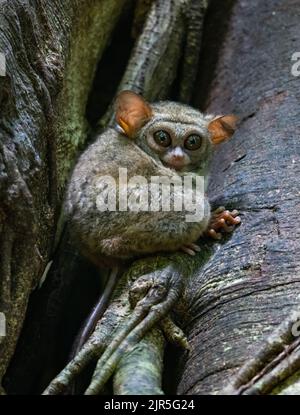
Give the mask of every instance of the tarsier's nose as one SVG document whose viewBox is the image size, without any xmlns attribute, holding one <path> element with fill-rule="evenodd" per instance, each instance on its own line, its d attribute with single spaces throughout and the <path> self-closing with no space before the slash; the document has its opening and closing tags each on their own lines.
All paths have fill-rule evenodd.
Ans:
<svg viewBox="0 0 300 415">
<path fill-rule="evenodd" d="M 184 157 L 184 155 L 182 154 L 173 154 L 172 157 L 173 160 L 178 161 L 182 161 Z"/>
<path fill-rule="evenodd" d="M 181 170 L 186 164 L 186 158 L 185 154 L 182 149 L 183 148 L 177 147 L 172 149 L 165 155 L 164 160 L 165 164 L 168 166 L 177 170 Z"/>
<path fill-rule="evenodd" d="M 181 148 L 180 147 L 176 147 L 172 152 L 172 159 L 175 161 L 182 161 L 184 157 L 184 154 Z"/>
</svg>

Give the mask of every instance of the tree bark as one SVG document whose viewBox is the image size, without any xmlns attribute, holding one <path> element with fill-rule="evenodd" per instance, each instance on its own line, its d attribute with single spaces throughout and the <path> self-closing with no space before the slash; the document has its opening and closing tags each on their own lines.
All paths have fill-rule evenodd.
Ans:
<svg viewBox="0 0 300 415">
<path fill-rule="evenodd" d="M 240 125 L 233 139 L 221 148 L 214 159 L 209 193 L 218 205 L 232 206 L 241 212 L 242 224 L 225 244 L 214 244 L 208 247 L 210 255 L 204 266 L 200 268 L 187 289 L 188 317 L 184 324 L 193 350 L 184 359 L 184 367 L 178 389 L 179 394 L 213 394 L 222 390 L 234 377 L 238 370 L 256 351 L 262 340 L 276 328 L 299 302 L 300 285 L 299 232 L 299 158 L 300 152 L 299 133 L 300 129 L 299 106 L 300 93 L 299 80 L 291 74 L 291 57 L 300 41 L 299 21 L 300 7 L 298 2 L 291 0 L 274 0 L 267 2 L 237 0 L 234 5 L 226 33 L 214 34 L 214 28 L 222 24 L 222 8 L 217 12 L 219 2 L 215 2 L 208 19 L 202 58 L 209 66 L 203 68 L 198 86 L 198 103 L 210 113 L 236 112 L 240 118 Z M 284 393 L 285 387 L 290 384 L 288 393 L 297 393 L 299 378 L 299 374 L 281 383 L 274 393 Z M 218 44 L 217 57 L 213 68 L 212 49 Z M 211 88 L 206 98 L 201 92 L 207 89 L 207 83 Z"/>
<path fill-rule="evenodd" d="M 111 31 L 127 1 L 111 2 L 98 1 L 40 2 L 35 3 L 14 1 L 1 3 L 1 27 L 0 46 L 7 59 L 7 76 L 2 79 L 1 101 L 6 104 L 7 113 L 0 120 L 11 129 L 3 131 L 3 158 L 8 148 L 13 150 L 7 159 L 3 160 L 5 185 L 1 190 L 4 202 L 1 206 L 1 223 L 7 235 L 3 243 L 1 262 L 3 272 L 1 306 L 6 315 L 8 332 L 2 343 L 0 379 L 4 373 L 15 346 L 22 324 L 30 292 L 48 276 L 49 260 L 55 247 L 54 234 L 61 235 L 63 220 L 58 223 L 59 210 L 66 180 L 78 151 L 83 145 L 88 131 L 85 114 L 87 101 L 97 63 L 110 36 Z M 33 310 L 29 310 L 27 321 L 29 328 L 22 337 L 13 367 L 9 372 L 5 382 L 9 390 L 29 393 L 45 386 L 42 379 L 47 377 L 47 369 L 54 370 L 49 354 L 55 355 L 52 345 L 64 324 L 58 322 L 62 308 L 69 309 L 65 298 L 70 295 L 70 287 L 74 281 L 68 274 L 71 270 L 82 271 L 75 249 L 70 247 L 68 237 L 64 236 L 60 246 L 62 254 L 55 258 L 50 277 L 39 291 L 34 293 Z M 163 2 L 138 1 L 133 30 L 136 36 L 150 7 L 160 24 L 155 36 L 149 32 L 155 43 L 161 35 L 159 44 L 163 59 L 155 59 L 159 66 L 152 66 L 143 61 L 145 54 L 141 46 L 139 63 L 144 64 L 134 81 L 130 81 L 137 68 L 133 67 L 124 76 L 124 82 L 134 89 L 139 89 L 154 98 L 164 98 L 172 86 L 184 39 L 186 22 L 182 6 L 188 6 L 187 2 L 170 0 L 162 6 Z M 199 35 L 190 38 L 189 53 L 198 53 Z M 28 213 L 11 199 L 14 192 L 24 205 L 31 203 Z M 18 282 L 24 284 L 11 295 L 12 276 Z M 20 127 L 16 129 L 9 109 L 16 112 Z M 201 11 L 197 29 L 201 29 L 203 15 Z M 22 216 L 23 229 L 12 214 L 16 217 Z M 15 94 L 15 87 L 21 85 L 20 94 Z M 13 146 L 14 141 L 18 142 L 19 153 Z M 19 139 L 20 131 L 24 140 L 24 146 Z M 186 76 L 193 78 L 195 69 Z M 21 43 L 21 54 L 15 49 Z M 140 52 L 138 42 L 135 57 Z M 12 164 L 18 167 L 20 171 L 12 169 Z M 37 162 L 33 170 L 33 158 Z M 6 220 L 9 211 L 11 221 Z M 89 269 L 85 267 L 85 273 L 90 274 Z M 64 345 L 56 342 L 56 348 Z M 18 385 L 17 376 L 22 379 Z M 5 171 L 10 169 L 8 178 Z M 11 37 L 5 36 L 12 31 Z M 12 174 L 18 174 L 17 180 Z M 70 255 L 70 248 L 75 254 Z M 18 273 L 13 267 L 18 266 Z M 36 258 L 40 261 L 36 266 Z M 42 370 L 42 375 L 36 373 Z M 37 381 L 39 386 L 33 386 Z"/>
<path fill-rule="evenodd" d="M 30 292 L 35 288 L 41 277 L 51 254 L 60 205 L 66 180 L 79 148 L 86 139 L 87 128 L 85 109 L 97 62 L 109 39 L 110 34 L 126 1 L 121 0 L 73 1 L 25 1 L 12 0 L 0 2 L 0 52 L 5 55 L 7 68 L 6 76 L 0 78 L 0 99 L 1 107 L 0 130 L 1 141 L 0 158 L 0 235 L 1 255 L 0 265 L 1 273 L 0 309 L 6 316 L 6 337 L 1 337 L 0 352 L 0 380 L 14 351 L 22 325 Z"/>
<path fill-rule="evenodd" d="M 299 37 L 299 6 L 295 0 L 272 0 L 264 4 L 256 0 L 250 3 L 242 0 L 220 2 L 213 0 L 208 14 L 203 51 L 200 57 L 200 72 L 194 105 L 213 113 L 234 112 L 241 116 L 240 127 L 234 139 L 220 149 L 214 159 L 209 193 L 215 204 L 240 209 L 243 221 L 241 227 L 222 243 L 202 243 L 203 252 L 194 259 L 183 257 L 177 258 L 190 276 L 182 300 L 180 315 L 191 345 L 191 352 L 183 355 L 178 393 L 200 394 L 220 392 L 249 357 L 254 354 L 258 343 L 277 326 L 298 302 L 299 281 L 299 230 L 294 228 L 297 223 L 299 160 L 299 120 L 297 79 L 291 75 L 291 55 Z M 0 50 L 7 58 L 7 76 L 0 78 L 1 118 L 0 186 L 1 276 L 0 311 L 5 311 L 8 335 L 0 342 L 0 380 L 4 374 L 20 333 L 30 293 L 37 285 L 53 252 L 55 231 L 61 234 L 58 218 L 66 180 L 78 152 L 85 145 L 88 129 L 85 112 L 97 63 L 127 2 L 102 0 L 36 2 L 13 0 L 0 3 Z M 39 393 L 65 364 L 67 346 L 63 342 L 75 309 L 89 308 L 94 294 L 88 293 L 88 304 L 84 304 L 86 286 L 96 287 L 99 279 L 81 259 L 71 245 L 66 232 L 62 237 L 50 276 L 35 294 L 38 298 L 28 316 L 28 324 L 5 382 L 9 392 Z M 188 4 L 196 11 L 196 0 L 178 2 L 168 0 L 164 9 L 157 7 L 161 3 L 140 0 L 134 23 L 134 35 L 140 34 L 119 88 L 129 87 L 154 100 L 170 96 L 189 103 L 197 64 L 202 21 L 181 14 L 181 5 Z M 147 391 L 160 393 L 161 371 L 164 342 L 159 329 L 155 327 L 130 354 L 124 354 L 114 379 L 115 393 L 130 393 L 140 384 L 139 394 Z M 153 35 L 150 29 L 157 21 L 144 20 L 152 14 L 168 23 L 166 29 Z M 141 355 L 147 364 L 137 367 L 136 378 L 126 385 L 126 378 Z M 69 308 L 68 298 L 79 274 L 77 301 Z M 284 383 L 278 391 L 294 390 L 299 380 L 295 375 L 286 390 Z M 146 263 L 142 261 L 133 267 L 130 273 L 138 275 Z M 117 296 L 110 312 L 120 312 Z M 105 326 L 102 335 L 107 339 L 113 327 Z M 152 355 L 159 359 L 159 367 L 151 367 Z M 124 299 L 128 282 L 125 275 L 122 281 Z M 111 120 L 109 108 L 102 125 Z M 185 44 L 184 62 L 180 62 L 181 50 Z M 140 382 L 151 377 L 144 387 Z M 57 356 L 65 348 L 64 357 Z M 67 315 L 62 318 L 62 309 Z"/>
</svg>

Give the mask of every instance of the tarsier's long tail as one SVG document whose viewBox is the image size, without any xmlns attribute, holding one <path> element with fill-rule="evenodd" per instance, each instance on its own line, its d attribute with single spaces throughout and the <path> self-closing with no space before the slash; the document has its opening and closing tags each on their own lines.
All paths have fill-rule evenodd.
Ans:
<svg viewBox="0 0 300 415">
<path fill-rule="evenodd" d="M 75 357 L 94 330 L 98 321 L 100 320 L 104 313 L 107 308 L 121 271 L 119 266 L 115 266 L 110 271 L 104 291 L 100 296 L 95 305 L 92 311 L 87 318 L 84 323 L 74 342 L 70 356 L 70 361 Z"/>
</svg>

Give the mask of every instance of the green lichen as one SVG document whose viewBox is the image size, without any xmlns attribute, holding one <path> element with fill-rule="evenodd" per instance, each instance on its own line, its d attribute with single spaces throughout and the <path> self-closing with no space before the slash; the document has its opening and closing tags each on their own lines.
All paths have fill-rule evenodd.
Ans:
<svg viewBox="0 0 300 415">
<path fill-rule="evenodd" d="M 165 341 L 161 331 L 157 329 L 154 329 L 144 337 L 145 338 L 136 345 L 133 350 L 125 354 L 118 366 L 114 378 L 114 393 L 118 395 L 126 395 L 130 394 L 147 395 L 151 394 L 158 395 L 163 394 L 161 387 L 162 380 L 163 354 Z"/>
<path fill-rule="evenodd" d="M 110 38 L 111 33 L 122 10 L 126 0 L 111 0 L 93 1 L 89 0 L 88 2 L 82 2 L 81 11 L 76 13 L 76 17 L 77 21 L 74 25 L 74 30 L 70 37 L 71 41 L 63 86 L 62 90 L 58 98 L 57 117 L 58 121 L 56 126 L 57 132 L 57 161 L 58 187 L 61 195 L 66 181 L 79 149 L 82 147 L 87 137 L 88 127 L 85 114 L 88 97 L 90 92 L 97 64 Z"/>
<path fill-rule="evenodd" d="M 299 395 L 300 393 L 300 371 L 297 371 L 296 373 L 288 378 L 283 382 L 276 387 L 271 393 L 273 395 Z"/>
</svg>

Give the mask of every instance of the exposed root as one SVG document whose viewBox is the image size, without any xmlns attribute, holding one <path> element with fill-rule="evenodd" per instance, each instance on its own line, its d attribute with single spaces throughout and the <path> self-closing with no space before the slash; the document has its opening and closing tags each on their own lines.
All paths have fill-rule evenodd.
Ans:
<svg viewBox="0 0 300 415">
<path fill-rule="evenodd" d="M 166 317 L 160 322 L 160 326 L 163 331 L 164 334 L 169 342 L 174 344 L 184 349 L 189 350 L 190 350 L 190 346 L 186 336 L 184 332 L 181 329 L 181 328 L 176 325 L 170 317 Z"/>
<path fill-rule="evenodd" d="M 76 356 L 67 365 L 52 381 L 42 394 L 45 395 L 55 395 L 63 393 L 72 383 L 78 374 L 80 374 L 84 369 L 92 360 L 97 358 L 101 352 L 103 346 L 97 344 L 89 343 L 84 346 Z"/>
<path fill-rule="evenodd" d="M 113 390 L 115 395 L 162 395 L 162 379 L 163 359 L 165 340 L 160 329 L 154 327 L 131 351 L 123 356 L 115 372 L 113 382 Z"/>
<path fill-rule="evenodd" d="M 149 276 L 144 276 L 137 280 L 135 286 L 135 296 L 137 287 L 141 281 L 141 293 L 143 293 L 145 288 L 144 282 L 148 281 L 155 275 L 153 286 L 149 290 L 147 295 L 138 302 L 134 310 L 128 320 L 120 330 L 116 334 L 112 341 L 98 362 L 90 385 L 84 394 L 91 395 L 98 394 L 114 371 L 117 365 L 124 354 L 126 352 L 133 348 L 151 328 L 166 315 L 167 315 L 178 299 L 182 287 L 180 274 L 171 270 L 171 272 L 161 274 L 155 273 Z"/>
<path fill-rule="evenodd" d="M 220 394 L 265 394 L 270 392 L 284 380 L 295 373 L 300 369 L 300 339 L 298 330 L 300 317 L 300 307 L 298 307 L 284 321 L 262 344 L 252 358 L 240 369 L 235 378 L 227 387 L 220 392 Z"/>
<path fill-rule="evenodd" d="M 183 287 L 183 281 L 182 274 L 172 265 L 168 265 L 162 270 L 143 275 L 135 280 L 129 293 L 129 301 L 128 303 L 128 287 L 124 282 L 125 278 L 120 282 L 122 291 L 116 294 L 117 299 L 111 305 L 98 324 L 94 332 L 87 342 L 75 357 L 50 384 L 43 394 L 62 394 L 93 359 L 99 359 L 90 385 L 86 390 L 86 394 L 98 394 L 113 373 L 124 354 L 134 348 L 150 329 L 167 315 L 178 300 Z M 129 314 L 129 302 L 134 311 Z M 126 293 L 127 301 L 123 301 Z M 156 260 L 151 265 L 155 266 Z M 180 338 L 180 334 L 176 337 Z"/>
</svg>

